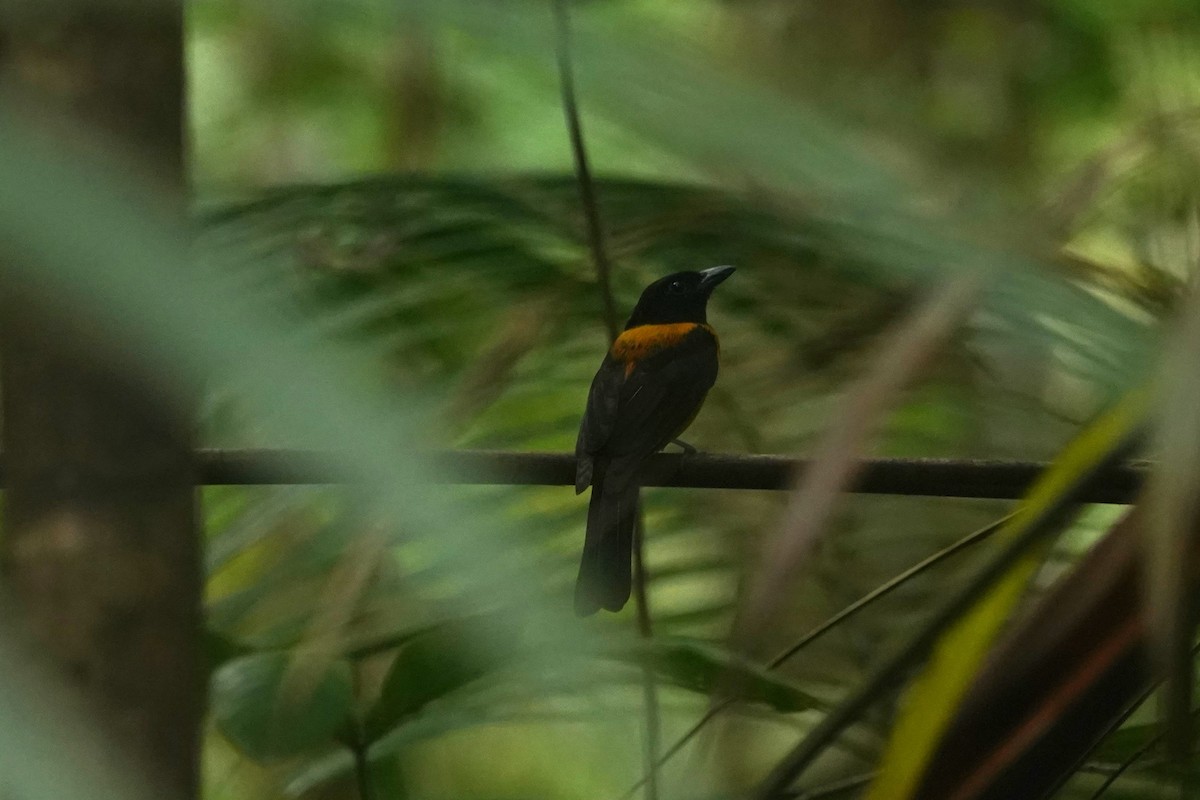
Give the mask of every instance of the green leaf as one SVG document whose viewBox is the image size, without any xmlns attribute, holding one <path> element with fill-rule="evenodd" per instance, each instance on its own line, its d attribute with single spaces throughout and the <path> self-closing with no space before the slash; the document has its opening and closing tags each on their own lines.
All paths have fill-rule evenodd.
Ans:
<svg viewBox="0 0 1200 800">
<path fill-rule="evenodd" d="M 522 711 L 499 711 L 489 708 L 473 708 L 463 709 L 449 708 L 422 712 L 396 727 L 369 748 L 368 757 L 373 770 L 418 743 L 456 732 L 488 725 L 524 725 L 549 722 L 553 724 L 585 724 L 596 719 L 595 715 L 561 711 L 539 714 Z M 301 797 L 330 782 L 339 779 L 352 772 L 354 766 L 353 757 L 345 748 L 304 760 L 289 777 L 283 789 L 285 796 Z"/>
<path fill-rule="evenodd" d="M 503 665 L 510 654 L 491 645 L 486 651 L 473 642 L 469 646 L 465 645 L 461 626 L 452 624 L 438 627 L 414 636 L 402 645 L 385 679 L 379 698 L 367 715 L 364 725 L 367 741 L 373 742 L 421 710 L 428 704 L 461 688 Z"/>
<path fill-rule="evenodd" d="M 1156 722 L 1142 724 L 1126 725 L 1105 738 L 1102 744 L 1091 754 L 1090 760 L 1100 762 L 1120 762 L 1135 755 L 1158 734 L 1162 733 L 1162 725 Z"/>
<path fill-rule="evenodd" d="M 619 659 L 645 664 L 649 663 L 662 678 L 682 688 L 708 693 L 722 687 L 732 687 L 741 699 L 765 704 L 780 712 L 792 712 L 826 707 L 825 703 L 762 666 L 711 643 L 700 640 L 680 637 L 657 638 L 649 645 L 641 645 L 618 654 Z"/>
<path fill-rule="evenodd" d="M 262 762 L 294 756 L 328 743 L 349 717 L 353 696 L 351 669 L 347 660 L 337 660 L 322 669 L 320 674 L 284 651 L 272 651 L 241 657 L 225 664 L 212 677 L 212 711 L 218 726 L 228 739 L 250 758 Z"/>
<path fill-rule="evenodd" d="M 957 268 L 1003 269 L 1007 278 L 991 287 L 983 303 L 1005 335 L 1033 346 L 1069 339 L 1079 358 L 1075 368 L 1114 396 L 1144 375 L 1151 330 L 1020 254 L 1020 244 L 998 245 L 1008 231 L 1023 229 L 998 194 L 979 190 L 937 216 L 924 208 L 922 188 L 909 182 L 825 114 L 698 56 L 696 52 L 636 20 L 616 25 L 578 13 L 573 26 L 573 49 L 581 90 L 593 108 L 651 143 L 713 173 L 715 181 L 726 182 L 730 175 L 793 208 L 803 206 L 809 222 L 839 251 L 911 279 L 934 282 Z M 552 60 L 543 58 L 545 43 L 551 41 L 550 16 L 535 4 L 524 2 L 475 3 L 458 0 L 412 0 L 402 4 L 360 0 L 351 4 L 382 25 L 397 18 L 460 30 L 513 59 L 549 70 Z M 306 0 L 303 6 L 316 9 L 328 6 L 331 0 Z M 1088 337 L 1071 336 L 1061 323 L 1066 320 Z M 989 228 L 996 234 L 975 237 L 967 232 Z M 751 131 L 744 120 L 756 121 Z"/>
<path fill-rule="evenodd" d="M 248 648 L 226 635 L 210 628 L 204 631 L 204 652 L 207 659 L 209 671 L 214 671 L 222 665 L 237 657 L 244 656 L 249 652 Z"/>
</svg>

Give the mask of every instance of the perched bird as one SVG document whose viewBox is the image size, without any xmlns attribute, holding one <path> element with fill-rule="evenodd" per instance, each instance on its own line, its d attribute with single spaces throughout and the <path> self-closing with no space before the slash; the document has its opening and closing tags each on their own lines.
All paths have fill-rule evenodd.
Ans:
<svg viewBox="0 0 1200 800">
<path fill-rule="evenodd" d="M 592 383 L 576 446 L 576 494 L 592 485 L 584 546 L 576 587 L 574 604 L 577 615 L 587 616 L 602 608 L 617 612 L 627 603 L 631 589 L 631 557 L 639 494 L 637 474 L 644 459 L 676 440 L 694 419 L 718 374 L 718 338 L 706 320 L 706 306 L 713 289 L 735 271 L 730 265 L 672 274 L 649 285 L 643 292 L 624 329 L 611 346 Z"/>
</svg>

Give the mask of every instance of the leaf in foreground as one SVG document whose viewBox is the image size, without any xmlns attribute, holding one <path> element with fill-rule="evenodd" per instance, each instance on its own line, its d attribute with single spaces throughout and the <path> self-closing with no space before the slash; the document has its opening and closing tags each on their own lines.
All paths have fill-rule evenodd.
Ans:
<svg viewBox="0 0 1200 800">
<path fill-rule="evenodd" d="M 1012 564 L 981 599 L 975 602 L 939 640 L 932 660 L 913 682 L 904 699 L 904 708 L 893 730 L 877 776 L 868 795 L 871 800 L 897 800 L 916 796 L 920 779 L 969 686 L 1038 567 L 1046 545 L 1042 544 Z M 1094 472 L 1098 465 L 1109 461 L 1115 451 L 1123 451 L 1133 432 L 1139 428 L 1144 416 L 1145 396 L 1141 392 L 1132 394 L 1087 429 L 1069 445 L 1021 503 L 1013 520 L 996 535 L 1000 541 L 1010 543 L 1019 539 L 1045 510 L 1063 504 L 1064 496 L 1076 486 L 1081 476 Z"/>
<path fill-rule="evenodd" d="M 295 756 L 330 742 L 349 718 L 353 698 L 353 686 L 350 664 L 343 660 L 334 661 L 318 676 L 312 676 L 307 680 L 289 680 L 289 663 L 293 657 L 287 653 L 275 651 L 245 656 L 226 663 L 213 675 L 212 696 L 212 712 L 218 726 L 228 739 L 250 758 L 262 762 Z"/>
</svg>

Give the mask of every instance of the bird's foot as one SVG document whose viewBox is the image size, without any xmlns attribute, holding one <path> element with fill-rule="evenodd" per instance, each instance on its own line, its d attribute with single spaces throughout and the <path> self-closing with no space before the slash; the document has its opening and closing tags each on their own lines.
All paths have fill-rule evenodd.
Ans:
<svg viewBox="0 0 1200 800">
<path fill-rule="evenodd" d="M 698 452 L 697 448 L 687 442 L 680 439 L 673 439 L 671 443 L 680 447 L 685 455 L 693 455 Z"/>
</svg>

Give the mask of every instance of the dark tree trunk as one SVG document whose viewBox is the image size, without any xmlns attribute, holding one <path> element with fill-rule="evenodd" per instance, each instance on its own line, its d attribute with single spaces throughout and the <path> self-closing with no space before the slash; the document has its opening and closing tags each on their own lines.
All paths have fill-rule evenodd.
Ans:
<svg viewBox="0 0 1200 800">
<path fill-rule="evenodd" d="M 19 288 L 5 282 L 0 308 L 0 379 L 3 408 L 2 441 L 8 478 L 1 551 L 6 587 L 13 593 L 32 633 L 95 707 L 101 720 L 154 778 L 183 798 L 197 796 L 199 735 L 204 683 L 201 653 L 201 574 L 189 422 L 89 337 L 86 324 L 39 312 Z M 45 114 L 47 136 L 61 137 L 63 147 L 116 146 L 184 212 L 182 6 L 164 3 L 82 5 L 79 9 L 28 4 L 21 16 L 0 19 L 0 80 L 30 114 Z"/>
</svg>

